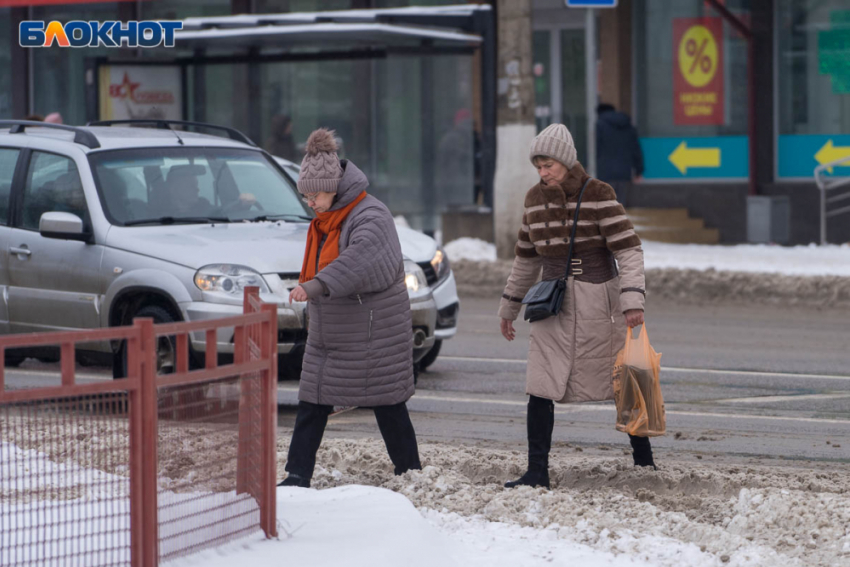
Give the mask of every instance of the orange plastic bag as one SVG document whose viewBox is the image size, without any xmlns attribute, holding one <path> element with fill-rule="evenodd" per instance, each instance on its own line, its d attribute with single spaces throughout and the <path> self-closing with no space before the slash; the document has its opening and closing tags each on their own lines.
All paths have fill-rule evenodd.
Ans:
<svg viewBox="0 0 850 567">
<path fill-rule="evenodd" d="M 624 348 L 617 355 L 613 375 L 613 387 L 617 412 L 616 429 L 631 435 L 651 437 L 664 435 L 666 431 L 666 418 L 664 404 L 659 381 L 661 354 L 655 352 L 650 344 L 645 323 L 641 329 L 638 338 L 634 338 L 632 329 L 628 330 Z"/>
</svg>

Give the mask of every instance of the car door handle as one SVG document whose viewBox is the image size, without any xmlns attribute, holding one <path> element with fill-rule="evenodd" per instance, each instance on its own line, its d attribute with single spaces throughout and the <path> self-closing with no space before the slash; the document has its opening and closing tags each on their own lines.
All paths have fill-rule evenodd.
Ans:
<svg viewBox="0 0 850 567">
<path fill-rule="evenodd" d="M 32 251 L 26 248 L 16 247 L 10 247 L 10 252 L 14 254 L 28 256 L 32 255 Z"/>
</svg>

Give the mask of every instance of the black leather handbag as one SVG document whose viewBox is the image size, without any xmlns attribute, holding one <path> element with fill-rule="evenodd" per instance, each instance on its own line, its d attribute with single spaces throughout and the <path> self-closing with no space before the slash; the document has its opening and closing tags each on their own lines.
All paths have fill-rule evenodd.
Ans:
<svg viewBox="0 0 850 567">
<path fill-rule="evenodd" d="M 560 278 L 541 281 L 532 286 L 521 302 L 526 305 L 524 319 L 533 323 L 559 314 L 567 293 L 567 279 L 573 271 L 573 250 L 577 227 L 579 213 L 583 192 L 592 178 L 588 178 L 582 187 L 578 196 L 576 209 L 571 232 L 566 271 L 564 277 Z"/>
</svg>

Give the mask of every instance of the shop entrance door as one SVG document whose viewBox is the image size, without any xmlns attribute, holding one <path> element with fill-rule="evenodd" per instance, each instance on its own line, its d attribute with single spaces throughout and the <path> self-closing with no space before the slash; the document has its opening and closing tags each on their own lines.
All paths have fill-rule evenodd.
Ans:
<svg viewBox="0 0 850 567">
<path fill-rule="evenodd" d="M 571 27 L 565 28 L 539 29 L 533 32 L 533 72 L 535 83 L 536 108 L 535 113 L 538 132 L 552 123 L 563 123 L 568 127 L 576 144 L 579 161 L 587 167 L 590 162 L 588 153 L 590 141 L 588 133 L 590 123 L 588 110 L 587 36 L 584 28 Z"/>
</svg>

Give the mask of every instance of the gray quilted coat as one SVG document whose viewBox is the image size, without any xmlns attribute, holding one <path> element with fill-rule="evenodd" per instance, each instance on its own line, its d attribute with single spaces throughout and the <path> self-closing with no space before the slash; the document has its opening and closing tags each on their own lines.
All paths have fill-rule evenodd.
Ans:
<svg viewBox="0 0 850 567">
<path fill-rule="evenodd" d="M 402 252 L 392 215 L 385 205 L 372 196 L 367 196 L 351 212 L 342 225 L 339 246 L 340 256 L 319 272 L 315 278 L 323 288 L 319 293 L 310 293 L 308 334 L 299 391 L 299 400 L 324 405 L 373 407 L 406 402 L 414 393 L 412 352 L 413 340 L 409 297 L 406 286 Z M 353 163 L 343 161 L 344 173 L 337 192 L 338 198 L 331 210 L 339 209 L 350 203 L 368 187 L 368 179 Z"/>
</svg>

